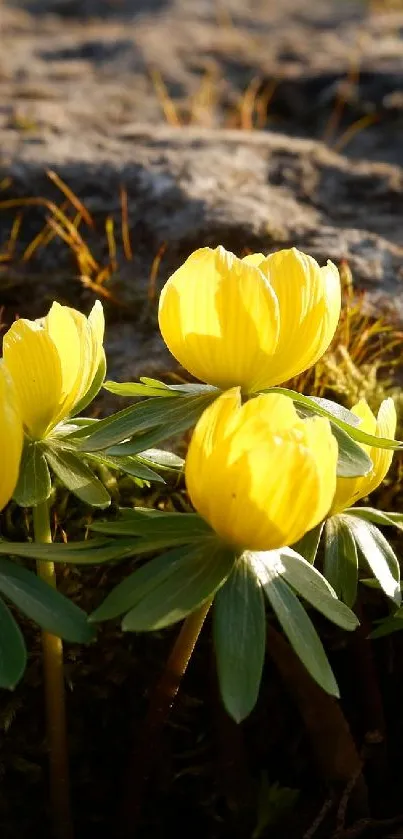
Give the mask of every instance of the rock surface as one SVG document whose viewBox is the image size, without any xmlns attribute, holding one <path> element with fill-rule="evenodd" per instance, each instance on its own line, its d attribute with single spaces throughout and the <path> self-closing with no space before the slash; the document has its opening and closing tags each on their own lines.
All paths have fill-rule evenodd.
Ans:
<svg viewBox="0 0 403 839">
<path fill-rule="evenodd" d="M 347 259 L 359 284 L 369 289 L 372 308 L 392 306 L 403 323 L 403 230 L 402 105 L 397 92 L 403 77 L 402 15 L 369 16 L 362 3 L 323 2 L 320 14 L 305 0 L 256 1 L 246 6 L 238 0 L 224 2 L 99 0 L 31 2 L 19 10 L 9 4 L 2 9 L 3 51 L 0 61 L 0 183 L 2 199 L 49 198 L 61 205 L 64 198 L 45 172 L 54 169 L 92 214 L 96 228 L 79 227 L 99 264 L 109 262 L 104 226 L 106 217 L 114 218 L 120 268 L 104 286 L 120 304 L 107 306 L 110 376 L 133 379 L 142 373 L 158 372 L 171 363 L 155 328 L 154 305 L 148 298 L 154 257 L 161 254 L 157 287 L 196 246 L 222 244 L 239 254 L 248 249 L 266 251 L 295 244 L 323 261 Z M 88 308 L 92 294 L 84 288 L 70 248 L 56 239 L 24 263 L 19 258 L 1 263 L 1 299 L 13 313 L 39 315 L 53 297 Z M 236 99 L 255 77 L 260 94 L 274 80 L 272 100 L 260 131 L 241 131 L 228 127 L 236 114 L 246 120 L 248 109 L 234 110 Z M 378 121 L 354 137 L 341 156 L 315 137 L 330 131 L 340 93 L 339 80 L 351 73 L 336 135 L 356 119 L 376 112 Z M 21 256 L 50 213 L 44 205 L 25 207 L 15 253 Z M 133 260 L 122 258 L 120 186 L 126 188 Z M 164 79 L 172 99 L 169 119 L 192 125 L 163 125 L 155 78 Z M 0 244 L 4 251 L 19 208 L 0 204 Z M 215 62 L 212 83 L 200 94 L 201 73 L 206 61 Z M 359 60 L 361 76 L 355 79 L 350 67 Z M 150 79 L 150 64 L 161 74 Z"/>
</svg>

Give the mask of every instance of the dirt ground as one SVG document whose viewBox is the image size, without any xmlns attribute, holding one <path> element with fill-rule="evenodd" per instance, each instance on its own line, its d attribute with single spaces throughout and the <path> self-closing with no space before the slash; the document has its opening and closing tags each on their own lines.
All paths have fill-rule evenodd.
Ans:
<svg viewBox="0 0 403 839">
<path fill-rule="evenodd" d="M 73 0 L 0 0 L 0 303 L 6 323 L 17 314 L 40 315 L 54 297 L 87 310 L 95 294 L 84 284 L 71 249 L 58 238 L 24 262 L 24 251 L 49 217 L 49 206 L 25 206 L 14 249 L 10 249 L 10 235 L 21 208 L 1 202 L 45 196 L 61 205 L 64 198 L 45 172 L 50 168 L 57 172 L 91 212 L 95 226 L 81 228 L 101 267 L 109 262 L 104 219 L 112 217 L 117 231 L 117 264 L 106 285 L 113 299 L 106 299 L 109 375 L 121 379 L 162 372 L 172 365 L 155 328 L 155 295 L 149 293 L 155 255 L 162 255 L 154 291 L 194 247 L 222 243 L 239 253 L 249 249 L 266 250 L 295 244 L 323 260 L 348 258 L 358 285 L 369 288 L 371 310 L 388 309 L 403 324 L 403 10 L 362 0 Z M 322 821 L 315 833 L 308 834 L 328 797 L 297 713 L 269 659 L 259 705 L 247 724 L 236 728 L 221 712 L 212 670 L 209 632 L 205 632 L 165 737 L 156 776 L 146 803 L 141 839 L 162 839 L 169 834 L 204 839 L 299 839 L 396 838 L 403 835 L 400 826 L 381 822 L 401 812 L 401 761 L 402 641 L 380 642 L 375 655 L 389 729 L 387 771 L 383 746 L 367 761 L 373 821 L 349 834 L 340 820 Z M 115 837 L 116 804 L 120 796 L 131 726 L 144 717 L 148 692 L 168 648 L 172 634 L 161 633 L 152 638 L 125 636 L 112 627 L 102 629 L 100 643 L 85 651 L 67 649 L 68 697 L 77 837 Z M 0 831 L 2 839 L 46 838 L 46 766 L 38 637 L 28 628 L 31 661 L 23 684 L 13 695 L 0 696 Z M 352 675 L 358 662 L 353 647 L 321 626 L 344 696 L 345 710 L 365 758 L 372 712 Z M 114 582 L 102 570 L 60 581 L 90 611 Z M 256 831 L 269 784 L 276 802 L 280 784 L 285 822 L 275 826 Z M 133 258 L 128 260 L 120 232 L 120 186 L 126 187 Z M 252 788 L 255 809 L 245 806 Z"/>
</svg>

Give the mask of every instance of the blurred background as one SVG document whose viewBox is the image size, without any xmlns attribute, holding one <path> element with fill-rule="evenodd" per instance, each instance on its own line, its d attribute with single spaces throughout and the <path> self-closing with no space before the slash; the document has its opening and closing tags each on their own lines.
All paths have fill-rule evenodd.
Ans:
<svg viewBox="0 0 403 839">
<path fill-rule="evenodd" d="M 26 133 L 39 139 L 46 133 L 98 131 L 112 134 L 122 132 L 134 123 L 164 121 L 173 126 L 193 125 L 208 128 L 263 129 L 319 139 L 350 156 L 401 163 L 403 127 L 403 6 L 400 0 L 237 0 L 1 0 L 2 51 L 0 57 L 0 130 Z"/>
</svg>

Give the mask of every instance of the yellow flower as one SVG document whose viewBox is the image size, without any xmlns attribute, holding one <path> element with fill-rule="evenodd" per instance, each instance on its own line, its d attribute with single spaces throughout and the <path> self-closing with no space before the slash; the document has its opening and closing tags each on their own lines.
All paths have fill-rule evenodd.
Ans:
<svg viewBox="0 0 403 839">
<path fill-rule="evenodd" d="M 367 446 L 361 444 L 362 449 L 369 455 L 373 463 L 373 469 L 365 476 L 354 478 L 338 478 L 335 496 L 332 503 L 331 514 L 339 513 L 351 506 L 360 499 L 368 495 L 380 485 L 389 470 L 393 455 L 393 450 Z M 389 398 L 382 402 L 376 419 L 368 405 L 365 399 L 361 399 L 351 410 L 361 420 L 359 429 L 374 436 L 394 439 L 396 430 L 397 417 L 393 400 Z"/>
<path fill-rule="evenodd" d="M 55 425 L 73 413 L 75 408 L 89 390 L 97 373 L 105 358 L 103 346 L 104 320 L 102 305 L 97 300 L 87 320 L 82 313 L 54 302 L 46 318 L 33 321 L 25 319 L 16 320 L 3 338 L 3 354 L 4 362 L 14 381 L 25 431 L 33 439 L 41 439 L 47 436 Z"/>
<path fill-rule="evenodd" d="M 162 290 L 159 305 L 159 323 L 162 335 L 173 356 L 195 377 L 223 389 L 239 385 L 246 394 L 282 383 L 312 366 L 324 353 L 333 337 L 340 315 L 340 282 L 338 270 L 330 261 L 321 269 L 315 260 L 294 248 L 269 255 L 256 254 L 240 259 L 220 246 L 214 250 L 205 248 L 195 251 L 169 279 Z"/>
<path fill-rule="evenodd" d="M 11 497 L 17 482 L 23 442 L 23 435 L 22 422 L 18 409 L 12 382 L 4 366 L 0 361 L 0 491 L 0 511 L 7 504 Z"/>
<path fill-rule="evenodd" d="M 240 388 L 233 388 L 220 396 L 203 414 L 195 427 L 186 458 L 185 475 L 189 495 L 194 507 L 224 541 L 240 549 L 269 550 L 295 543 L 326 516 L 332 501 L 336 484 L 337 445 L 327 419 L 317 417 L 304 420 L 299 417 L 290 398 L 280 394 L 264 394 L 250 400 L 242 406 Z"/>
</svg>

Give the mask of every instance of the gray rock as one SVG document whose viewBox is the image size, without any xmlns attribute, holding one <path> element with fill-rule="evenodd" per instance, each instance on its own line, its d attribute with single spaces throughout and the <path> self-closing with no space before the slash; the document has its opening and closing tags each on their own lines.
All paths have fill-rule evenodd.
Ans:
<svg viewBox="0 0 403 839">
<path fill-rule="evenodd" d="M 128 194 L 130 229 L 134 258 L 129 262 L 120 254 L 120 270 L 105 286 L 118 299 L 119 305 L 108 304 L 108 334 L 111 376 L 130 379 L 168 367 L 170 363 L 156 329 L 155 305 L 148 300 L 151 264 L 162 243 L 166 247 L 159 270 L 158 287 L 195 247 L 221 244 L 240 255 L 248 249 L 266 251 L 294 245 L 314 255 L 319 261 L 348 259 L 358 286 L 367 288 L 372 309 L 392 308 L 403 323 L 402 249 L 403 171 L 398 167 L 382 163 L 351 161 L 328 150 L 322 143 L 263 132 L 248 133 L 224 130 L 182 129 L 133 125 L 109 138 L 98 135 L 64 136 L 60 145 L 45 137 L 40 144 L 27 141 L 11 149 L 0 171 L 0 180 L 10 176 L 13 182 L 3 196 L 47 196 L 56 199 L 57 190 L 45 173 L 48 166 L 58 173 L 85 205 L 99 224 L 112 215 L 118 231 L 120 220 L 119 186 L 124 183 Z M 53 297 L 87 308 L 92 295 L 82 287 L 69 248 L 59 241 L 39 251 L 34 260 L 7 272 L 3 292 L 10 307 L 18 302 L 18 312 L 39 314 Z M 28 242 L 42 220 L 43 209 L 27 208 L 20 235 Z M 85 233 L 99 260 L 107 261 L 103 231 Z M 15 211 L 3 210 L 2 220 L 10 224 Z"/>
</svg>

